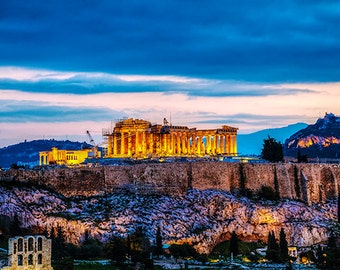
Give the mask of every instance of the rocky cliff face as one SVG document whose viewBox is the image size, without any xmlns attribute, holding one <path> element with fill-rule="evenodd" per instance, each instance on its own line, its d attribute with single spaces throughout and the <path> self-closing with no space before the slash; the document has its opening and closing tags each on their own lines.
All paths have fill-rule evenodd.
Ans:
<svg viewBox="0 0 340 270">
<path fill-rule="evenodd" d="M 337 195 L 340 178 L 340 166 L 329 164 L 247 164 L 216 162 L 180 162 L 176 163 L 154 164 L 142 164 L 127 166 L 104 166 L 96 168 L 52 168 L 40 170 L 15 170 L 0 172 L 0 181 L 15 180 L 49 186 L 65 196 L 83 196 L 102 195 L 106 193 L 112 193 L 129 192 L 137 194 L 179 195 L 184 194 L 191 188 L 203 190 L 210 189 L 218 189 L 235 193 L 249 193 L 256 194 L 264 186 L 271 187 L 282 199 L 294 199 L 303 201 L 308 204 L 324 202 L 329 199 L 334 199 Z"/>
<path fill-rule="evenodd" d="M 336 116 L 331 113 L 327 114 L 327 112 L 324 117 L 317 120 L 315 124 L 307 126 L 306 128 L 301 130 L 297 132 L 287 139 L 284 145 L 285 156 L 292 156 L 296 157 L 299 150 L 301 154 L 306 155 L 310 158 L 316 158 L 314 157 L 324 158 L 340 158 L 338 154 L 340 150 L 340 117 Z"/>
<path fill-rule="evenodd" d="M 0 214 L 10 216 L 19 215 L 19 219 L 25 227 L 36 226 L 49 228 L 59 226 L 63 226 L 68 241 L 76 243 L 83 237 L 86 230 L 93 236 L 105 241 L 112 234 L 126 235 L 134 230 L 137 225 L 143 226 L 152 240 L 155 238 L 157 226 L 161 226 L 164 241 L 171 243 L 181 243 L 185 242 L 193 244 L 200 253 L 209 253 L 216 244 L 229 238 L 234 230 L 239 238 L 245 241 L 267 241 L 268 231 L 274 231 L 277 238 L 281 227 L 285 228 L 289 245 L 306 246 L 326 241 L 328 233 L 327 229 L 336 218 L 336 202 L 332 201 L 322 204 L 314 204 L 310 206 L 301 202 L 286 200 L 275 203 L 267 201 L 253 201 L 244 197 L 237 197 L 226 191 L 189 189 L 186 194 L 171 195 L 109 194 L 91 197 L 71 197 L 67 198 L 38 187 L 22 187 L 10 182 L 0 185 Z"/>
</svg>

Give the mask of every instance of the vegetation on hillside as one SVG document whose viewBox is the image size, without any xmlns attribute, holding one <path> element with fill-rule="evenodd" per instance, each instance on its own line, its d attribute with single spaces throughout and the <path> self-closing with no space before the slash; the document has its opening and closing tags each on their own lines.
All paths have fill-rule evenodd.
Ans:
<svg viewBox="0 0 340 270">
<path fill-rule="evenodd" d="M 268 139 L 265 139 L 263 145 L 262 151 L 261 154 L 262 158 L 271 162 L 279 162 L 283 161 L 283 148 L 281 143 L 276 141 L 276 139 L 272 138 L 269 136 L 268 135 Z"/>
</svg>

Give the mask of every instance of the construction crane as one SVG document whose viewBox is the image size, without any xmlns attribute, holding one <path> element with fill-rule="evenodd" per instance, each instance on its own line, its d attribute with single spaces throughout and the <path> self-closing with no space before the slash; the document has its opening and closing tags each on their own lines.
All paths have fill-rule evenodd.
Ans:
<svg viewBox="0 0 340 270">
<path fill-rule="evenodd" d="M 94 140 L 92 136 L 91 135 L 89 130 L 86 131 L 86 132 L 90 140 L 90 144 L 92 145 L 93 157 L 94 158 L 100 158 L 99 152 L 98 150 L 98 146 L 96 145 Z"/>
</svg>

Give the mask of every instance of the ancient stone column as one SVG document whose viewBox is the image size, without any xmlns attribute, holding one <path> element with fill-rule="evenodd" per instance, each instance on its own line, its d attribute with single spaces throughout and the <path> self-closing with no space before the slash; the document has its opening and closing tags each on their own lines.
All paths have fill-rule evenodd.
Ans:
<svg viewBox="0 0 340 270">
<path fill-rule="evenodd" d="M 139 156 L 140 152 L 139 149 L 140 151 L 140 132 L 136 130 L 135 145 L 135 155 Z"/>
<path fill-rule="evenodd" d="M 196 142 L 196 138 L 197 140 L 196 134 L 193 134 L 192 137 L 191 154 L 193 155 L 197 155 Z"/>
<path fill-rule="evenodd" d="M 130 131 L 128 134 L 128 146 L 127 153 L 128 157 L 131 157 L 132 155 L 132 136 Z"/>
<path fill-rule="evenodd" d="M 230 134 L 226 135 L 226 145 L 227 143 L 226 148 L 227 148 L 226 151 L 227 155 L 230 155 L 231 151 L 231 146 L 230 135 L 228 135 Z"/>
<path fill-rule="evenodd" d="M 186 150 L 186 138 L 187 134 L 185 133 L 181 133 L 181 152 L 182 154 L 186 154 L 187 153 Z"/>
<path fill-rule="evenodd" d="M 160 151 L 161 155 L 162 155 L 166 154 L 167 150 L 167 140 L 165 139 L 167 139 L 166 135 L 168 134 L 161 134 L 160 137 Z"/>
<path fill-rule="evenodd" d="M 225 135 L 223 135 L 220 137 L 221 141 L 220 139 L 221 149 L 221 153 L 224 154 L 225 154 Z"/>
<path fill-rule="evenodd" d="M 110 147 L 111 149 L 111 153 L 108 153 L 108 156 L 116 156 L 117 154 L 117 135 L 118 134 L 114 133 L 113 132 L 111 142 L 108 144 L 112 147 Z M 109 138 L 111 137 L 110 135 Z"/>
<path fill-rule="evenodd" d="M 219 137 L 216 133 L 216 135 L 214 135 L 214 154 L 218 154 L 220 153 L 219 144 Z"/>
<path fill-rule="evenodd" d="M 237 155 L 237 136 L 235 135 L 233 135 L 234 140 L 233 141 L 234 146 L 233 151 L 234 155 Z"/>
<path fill-rule="evenodd" d="M 191 141 L 190 143 L 191 139 L 191 134 L 187 133 L 187 155 L 191 155 Z"/>
<path fill-rule="evenodd" d="M 202 136 L 198 136 L 197 139 L 197 154 L 200 156 L 202 153 Z"/>
<path fill-rule="evenodd" d="M 170 143 L 170 154 L 173 155 L 175 154 L 175 146 L 176 136 L 175 132 L 171 132 Z"/>
<path fill-rule="evenodd" d="M 205 153 L 210 154 L 211 150 L 211 138 L 209 134 L 205 136 L 206 138 L 206 144 Z"/>
<path fill-rule="evenodd" d="M 149 150 L 147 151 L 149 155 L 150 154 L 157 154 L 158 152 L 157 143 L 156 145 L 156 149 L 154 146 L 155 140 L 153 139 L 155 139 L 152 133 L 148 133 L 147 136 L 148 134 L 148 143 L 149 141 L 148 148 Z"/>
<path fill-rule="evenodd" d="M 215 154 L 220 154 L 221 150 L 220 152 L 220 136 L 216 134 L 215 137 L 216 138 L 215 145 Z"/>
<path fill-rule="evenodd" d="M 125 155 L 125 134 L 123 131 L 121 134 L 121 149 L 120 154 L 121 156 Z"/>
<path fill-rule="evenodd" d="M 142 132 L 142 153 L 144 157 L 146 153 L 147 144 L 146 146 L 147 143 L 146 140 L 146 132 Z"/>
<path fill-rule="evenodd" d="M 178 131 L 177 133 L 177 145 L 176 154 L 179 154 L 180 156 L 181 152 L 181 135 Z"/>
</svg>

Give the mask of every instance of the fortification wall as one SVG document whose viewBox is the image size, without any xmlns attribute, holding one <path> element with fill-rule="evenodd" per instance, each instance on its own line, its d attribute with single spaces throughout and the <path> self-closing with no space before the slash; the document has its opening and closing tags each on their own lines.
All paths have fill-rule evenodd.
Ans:
<svg viewBox="0 0 340 270">
<path fill-rule="evenodd" d="M 219 189 L 233 192 L 256 193 L 264 186 L 270 186 L 282 198 L 303 200 L 308 203 L 318 202 L 337 197 L 340 174 L 340 166 L 328 164 L 249 164 L 214 162 L 177 162 L 179 163 L 147 164 L 142 164 L 123 166 L 107 166 L 92 168 L 83 167 L 77 168 L 51 168 L 39 170 L 13 170 L 0 172 L 0 181 L 16 180 L 26 182 L 32 182 L 49 186 L 66 196 L 84 196 L 104 194 L 106 192 L 130 192 L 146 194 L 184 194 L 188 188 L 207 189 Z"/>
</svg>

